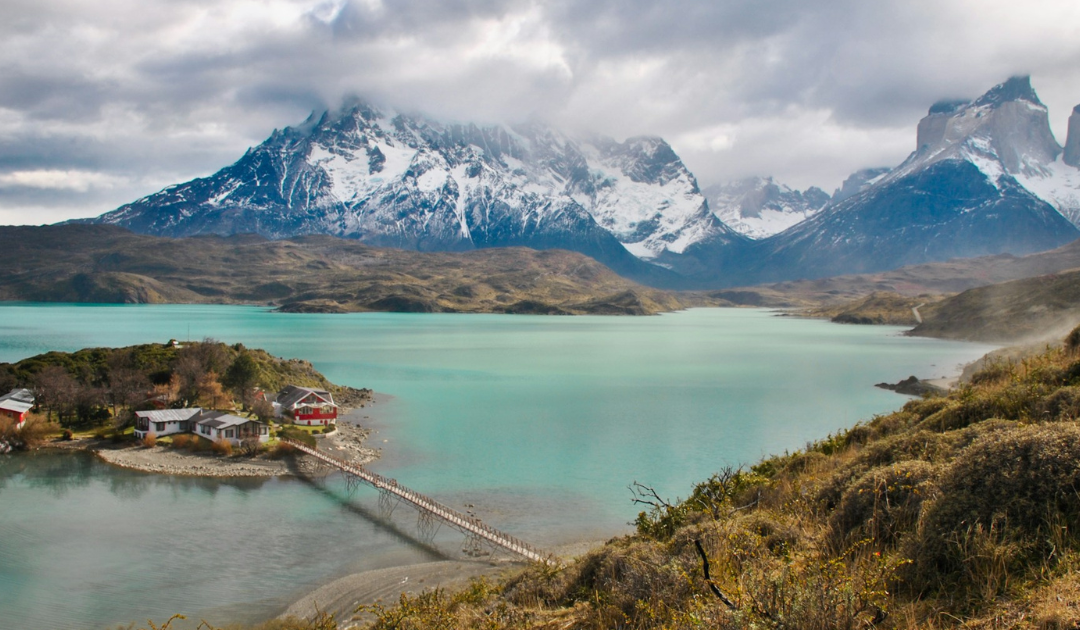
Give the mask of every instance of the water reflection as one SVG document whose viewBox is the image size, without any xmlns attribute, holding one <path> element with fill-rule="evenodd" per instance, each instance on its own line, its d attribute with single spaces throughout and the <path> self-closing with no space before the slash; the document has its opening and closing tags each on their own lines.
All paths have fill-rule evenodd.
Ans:
<svg viewBox="0 0 1080 630">
<path fill-rule="evenodd" d="M 333 477 L 314 477 L 297 467 L 294 462 L 290 462 L 289 469 L 296 479 L 315 491 L 339 505 L 342 510 L 350 514 L 360 517 L 377 526 L 394 537 L 398 543 L 402 543 L 423 551 L 431 556 L 431 560 L 445 560 L 453 558 L 434 545 L 433 541 L 426 541 L 416 536 L 408 530 L 395 523 L 390 516 L 371 510 L 352 500 L 355 493 L 349 491 L 346 496 L 329 487 L 326 483 Z"/>
</svg>

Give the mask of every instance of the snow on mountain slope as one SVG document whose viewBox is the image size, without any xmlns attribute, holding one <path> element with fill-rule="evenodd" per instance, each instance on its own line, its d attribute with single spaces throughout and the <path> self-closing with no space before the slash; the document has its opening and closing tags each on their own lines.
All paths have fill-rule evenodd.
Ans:
<svg viewBox="0 0 1080 630">
<path fill-rule="evenodd" d="M 171 236 L 255 232 L 273 239 L 316 232 L 361 239 L 374 244 L 427 250 L 449 250 L 512 245 L 570 248 L 611 261 L 629 253 L 644 259 L 680 253 L 694 243 L 742 238 L 714 217 L 693 176 L 663 139 L 643 137 L 620 142 L 605 137 L 573 138 L 543 124 L 503 125 L 446 124 L 421 116 L 384 111 L 362 102 L 314 117 L 297 127 L 277 131 L 264 143 L 249 150 L 241 160 L 211 176 L 174 186 L 99 217 L 98 222 L 119 224 L 141 232 Z"/>
<path fill-rule="evenodd" d="M 783 231 L 815 215 L 830 201 L 829 195 L 819 188 L 813 187 L 801 192 L 774 182 L 772 178 L 751 177 L 743 180 L 711 186 L 704 191 L 714 214 L 725 224 L 748 237 L 756 239 L 764 238 Z"/>
<path fill-rule="evenodd" d="M 1019 174 L 1014 176 L 1021 185 L 1041 199 L 1049 203 L 1074 224 L 1080 227 L 1080 169 L 1069 165 L 1060 158 L 1051 163 L 1043 165 L 1042 171 L 1032 174 Z"/>
<path fill-rule="evenodd" d="M 1050 132 L 1046 110 L 1031 87 L 1028 77 L 1017 77 L 996 86 L 975 101 L 936 103 L 918 125 L 917 149 L 899 167 L 887 172 L 867 172 L 852 180 L 848 197 L 838 193 L 822 211 L 785 231 L 758 242 L 751 255 L 737 261 L 746 283 L 883 271 L 911 264 L 998 253 L 1022 254 L 1051 249 L 1080 237 L 1080 233 L 1060 209 L 1068 205 L 1076 170 L 1058 160 L 1062 150 Z"/>
<path fill-rule="evenodd" d="M 1014 77 L 990 90 L 987 94 L 971 102 L 956 101 L 937 103 L 919 124 L 916 153 L 885 177 L 885 181 L 899 179 L 941 160 L 961 160 L 973 163 L 997 186 L 1001 178 L 1009 178 L 1040 199 L 1048 203 L 1075 225 L 1080 226 L 1080 170 L 1064 162 L 1061 148 L 1050 130 L 1047 109 L 1032 88 L 1028 77 Z"/>
</svg>

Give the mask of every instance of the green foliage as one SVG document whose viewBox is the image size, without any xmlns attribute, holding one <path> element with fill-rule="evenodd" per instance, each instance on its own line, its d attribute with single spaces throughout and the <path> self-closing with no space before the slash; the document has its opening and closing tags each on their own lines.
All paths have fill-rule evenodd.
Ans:
<svg viewBox="0 0 1080 630">
<path fill-rule="evenodd" d="M 293 440 L 314 448 L 318 445 L 315 437 L 309 433 L 301 429 L 291 426 L 285 426 L 278 430 L 278 437 L 282 439 L 288 439 Z"/>
<path fill-rule="evenodd" d="M 636 482 L 631 485 L 635 503 L 650 506 L 647 511 L 640 512 L 635 521 L 635 525 L 639 534 L 661 540 L 669 538 L 682 526 L 702 516 L 708 516 L 715 520 L 722 518 L 728 512 L 748 507 L 734 505 L 740 499 L 751 505 L 755 501 L 751 491 L 758 491 L 767 485 L 767 478 L 756 472 L 728 467 L 713 475 L 706 481 L 696 485 L 688 499 L 672 504 L 658 496 L 652 488 Z"/>
</svg>

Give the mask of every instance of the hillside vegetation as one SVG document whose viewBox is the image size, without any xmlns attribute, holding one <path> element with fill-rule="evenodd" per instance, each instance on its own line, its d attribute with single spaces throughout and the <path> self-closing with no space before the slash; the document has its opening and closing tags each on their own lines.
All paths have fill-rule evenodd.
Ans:
<svg viewBox="0 0 1080 630">
<path fill-rule="evenodd" d="M 178 408 L 198 405 L 209 409 L 232 409 L 237 405 L 265 416 L 267 403 L 254 397 L 258 388 L 273 394 L 288 384 L 329 389 L 340 404 L 349 405 L 366 399 L 371 391 L 333 385 L 307 361 L 274 357 L 263 350 L 207 340 L 180 344 L 145 344 L 121 348 L 90 348 L 68 353 L 55 351 L 27 358 L 13 364 L 0 363 L 0 389 L 7 391 L 15 386 L 33 389 L 40 410 L 50 419 L 54 418 L 64 427 L 87 429 L 110 424 L 117 429 L 128 426 L 134 418 L 132 412 L 157 406 Z"/>
<path fill-rule="evenodd" d="M 356 241 L 326 236 L 310 236 L 274 242 L 252 235 L 175 239 L 137 235 L 116 226 L 63 225 L 38 227 L 0 227 L 0 247 L 5 253 L 5 273 L 0 279 L 0 300 L 117 303 L 226 303 L 271 304 L 292 312 L 396 311 L 403 312 L 482 312 L 560 314 L 650 314 L 684 308 L 690 302 L 672 293 L 648 288 L 623 278 L 585 255 L 561 250 L 538 251 L 524 248 L 488 249 L 455 253 L 425 253 L 367 246 Z"/>
<path fill-rule="evenodd" d="M 921 317 L 923 308 L 943 298 L 935 295 L 905 296 L 893 293 L 875 292 L 868 296 L 854 301 L 831 306 L 825 306 L 806 310 L 803 314 L 810 317 L 827 318 L 836 323 L 853 324 L 911 326 L 917 325 L 916 309 Z"/>
<path fill-rule="evenodd" d="M 923 309 L 924 322 L 912 331 L 914 335 L 993 342 L 1011 342 L 1060 336 L 1080 319 L 1080 269 L 1013 281 L 969 290 Z"/>
</svg>

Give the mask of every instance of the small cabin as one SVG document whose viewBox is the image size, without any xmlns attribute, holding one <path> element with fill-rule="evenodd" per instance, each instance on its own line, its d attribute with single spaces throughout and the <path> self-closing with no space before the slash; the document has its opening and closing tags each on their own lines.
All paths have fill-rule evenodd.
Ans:
<svg viewBox="0 0 1080 630">
<path fill-rule="evenodd" d="M 175 434 L 192 432 L 195 418 L 204 411 L 200 408 L 188 408 L 186 409 L 158 409 L 146 411 L 136 411 L 136 415 L 134 435 L 138 439 L 142 439 L 148 434 L 152 433 L 157 437 Z"/>
<path fill-rule="evenodd" d="M 326 390 L 289 385 L 279 392 L 275 405 L 276 412 L 279 417 L 291 419 L 292 423 L 310 426 L 319 425 L 327 425 L 335 422 L 338 415 L 338 406 L 334 401 L 330 392 Z"/>
<path fill-rule="evenodd" d="M 35 397 L 28 389 L 15 389 L 0 397 L 0 417 L 5 417 L 14 421 L 17 430 L 22 428 L 25 423 L 27 415 L 33 407 L 35 403 Z"/>
<path fill-rule="evenodd" d="M 222 412 L 214 411 L 201 414 L 196 422 L 193 430 L 195 434 L 213 441 L 224 440 L 229 442 L 235 446 L 248 439 L 257 439 L 261 444 L 269 441 L 269 426 L 259 421 L 240 417 Z"/>
<path fill-rule="evenodd" d="M 224 440 L 236 446 L 249 439 L 255 438 L 261 443 L 269 442 L 269 426 L 259 421 L 240 417 L 219 411 L 207 411 L 200 408 L 153 410 L 136 412 L 135 438 L 141 439 L 151 433 L 157 437 L 185 433 L 192 433 L 213 441 Z"/>
</svg>

